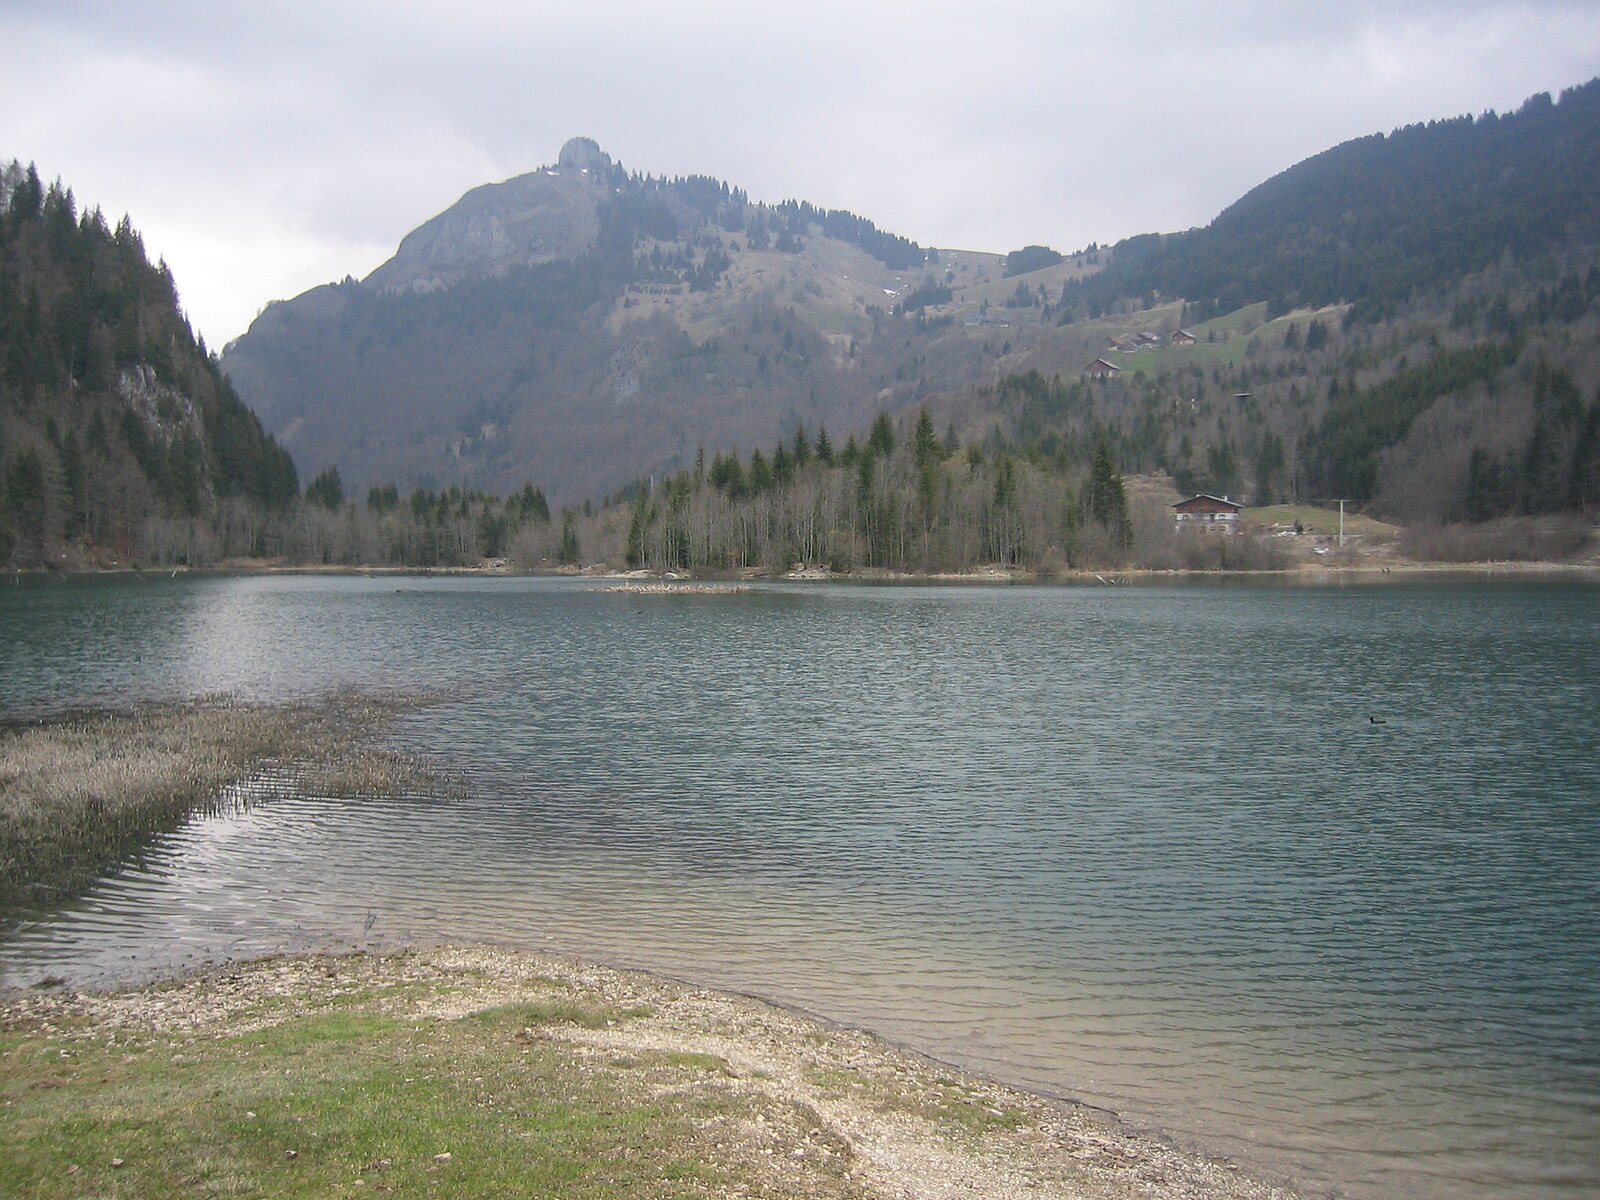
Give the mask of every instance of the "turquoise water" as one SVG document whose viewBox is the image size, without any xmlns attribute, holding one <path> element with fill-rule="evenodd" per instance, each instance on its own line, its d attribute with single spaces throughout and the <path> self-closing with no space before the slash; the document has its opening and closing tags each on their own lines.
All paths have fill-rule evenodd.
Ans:
<svg viewBox="0 0 1600 1200">
<path fill-rule="evenodd" d="M 0 980 L 107 979 L 263 950 L 462 936 L 578 953 L 751 991 L 882 1032 L 934 1055 L 1054 1094 L 1078 1097 L 1311 1188 L 1364 1197 L 1584 1197 L 1600 1190 L 1600 588 L 1575 583 L 960 589 L 775 586 L 718 598 L 605 594 L 583 581 L 248 578 L 39 584 L 0 589 L 0 707 L 10 716 L 213 692 L 282 700 L 346 688 L 441 688 L 447 699 L 401 723 L 395 739 L 466 773 L 467 799 L 287 803 L 194 823 L 64 913 L 15 914 L 0 948 Z"/>
</svg>

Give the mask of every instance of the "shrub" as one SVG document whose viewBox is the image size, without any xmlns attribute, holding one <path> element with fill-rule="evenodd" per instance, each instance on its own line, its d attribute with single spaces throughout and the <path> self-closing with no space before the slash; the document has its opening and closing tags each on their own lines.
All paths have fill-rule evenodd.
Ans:
<svg viewBox="0 0 1600 1200">
<path fill-rule="evenodd" d="M 1472 524 L 1422 525 L 1409 527 L 1401 536 L 1400 545 L 1405 555 L 1419 560 L 1445 562 L 1536 561 L 1560 562 L 1576 556 L 1589 543 L 1592 533 L 1589 523 L 1577 515 L 1553 515 L 1536 517 L 1513 517 Z"/>
</svg>

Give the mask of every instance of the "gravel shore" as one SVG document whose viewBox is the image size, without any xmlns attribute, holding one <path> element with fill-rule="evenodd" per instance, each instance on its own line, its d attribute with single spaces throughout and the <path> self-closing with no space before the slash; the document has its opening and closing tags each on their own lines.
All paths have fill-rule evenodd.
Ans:
<svg viewBox="0 0 1600 1200">
<path fill-rule="evenodd" d="M 754 1000 L 634 972 L 495 948 L 442 946 L 389 954 L 281 958 L 234 964 L 178 981 L 101 994 L 13 993 L 0 1006 L 13 1064 L 44 1056 L 64 1064 L 51 1082 L 4 1088 L 5 1123 L 28 1122 L 30 1105 L 80 1082 L 67 1065 L 86 1061 L 80 1047 L 149 1047 L 186 1065 L 258 1037 L 333 1013 L 369 1015 L 393 1028 L 436 1030 L 503 1012 L 615 1014 L 604 1019 L 536 1019 L 517 1036 L 524 1047 L 535 1043 L 621 1104 L 651 1105 L 670 1093 L 733 1115 L 703 1122 L 680 1154 L 715 1162 L 737 1186 L 707 1194 L 938 1200 L 1007 1198 L 1293 1200 L 1297 1193 L 1254 1178 L 1230 1162 L 1183 1153 L 1087 1107 L 1047 1100 L 959 1072 L 856 1031 L 836 1027 Z M 83 1078 L 82 1119 L 94 1120 L 94 1081 Z M 677 1063 L 678 1075 L 638 1069 L 641 1063 Z M 544 1084 L 531 1073 L 520 1085 L 535 1092 Z M 424 1164 L 436 1174 L 451 1155 Z M 405 1122 L 399 1109 L 376 1120 Z M 700 1069 L 683 1078 L 685 1062 Z"/>
</svg>

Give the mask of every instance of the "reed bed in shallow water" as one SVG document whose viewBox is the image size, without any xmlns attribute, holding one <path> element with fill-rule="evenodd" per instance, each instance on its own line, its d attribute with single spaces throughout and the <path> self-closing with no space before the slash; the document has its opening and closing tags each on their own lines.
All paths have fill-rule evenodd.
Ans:
<svg viewBox="0 0 1600 1200">
<path fill-rule="evenodd" d="M 47 903 L 81 890 L 140 844 L 181 824 L 191 815 L 293 795 L 439 795 L 460 789 L 422 760 L 368 744 L 391 718 L 420 700 L 341 695 L 314 705 L 256 705 L 215 698 L 170 705 L 145 705 L 128 711 L 83 713 L 0 730 L 0 911 L 15 905 Z"/>
</svg>

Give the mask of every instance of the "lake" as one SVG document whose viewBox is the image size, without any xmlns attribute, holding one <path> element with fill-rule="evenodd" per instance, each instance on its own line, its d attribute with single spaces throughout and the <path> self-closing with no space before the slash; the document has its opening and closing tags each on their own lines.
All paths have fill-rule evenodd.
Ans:
<svg viewBox="0 0 1600 1200">
<path fill-rule="evenodd" d="M 465 774 L 466 798 L 288 802 L 192 823 L 63 911 L 12 914 L 0 928 L 0 982 L 23 986 L 49 974 L 85 984 L 189 966 L 225 955 L 453 937 L 577 954 L 754 993 L 884 1035 L 934 1056 L 1054 1095 L 1078 1098 L 1309 1188 L 1360 1197 L 1585 1198 L 1600 1190 L 1600 587 L 1584 582 L 1427 582 L 1319 587 L 1230 583 L 1105 588 L 768 585 L 720 596 L 607 594 L 595 580 L 251 577 L 8 582 L 0 590 L 0 716 L 216 693 L 282 701 L 356 689 L 438 689 L 443 700 L 400 721 L 391 740 Z"/>
</svg>

